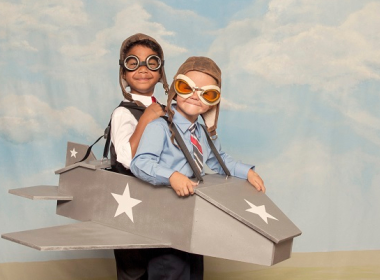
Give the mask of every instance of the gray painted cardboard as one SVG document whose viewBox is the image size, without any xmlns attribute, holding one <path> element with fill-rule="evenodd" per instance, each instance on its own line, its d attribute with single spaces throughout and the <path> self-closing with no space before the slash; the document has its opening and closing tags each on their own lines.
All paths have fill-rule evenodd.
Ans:
<svg viewBox="0 0 380 280">
<path fill-rule="evenodd" d="M 78 163 L 66 160 L 70 165 L 55 172 L 60 175 L 59 186 L 40 186 L 11 190 L 10 193 L 33 199 L 57 199 L 57 214 L 81 221 L 81 223 L 49 228 L 13 233 L 3 234 L 2 238 L 41 250 L 65 250 L 172 247 L 181 250 L 198 254 L 264 265 L 272 265 L 290 257 L 294 237 L 302 233 L 264 193 L 256 191 L 247 181 L 232 177 L 227 179 L 220 175 L 206 175 L 203 182 L 196 190 L 195 195 L 184 198 L 177 196 L 170 186 L 153 186 L 134 177 L 118 174 L 104 169 L 110 165 L 107 161 L 89 161 Z M 76 144 L 68 143 L 68 151 L 72 151 Z"/>
</svg>

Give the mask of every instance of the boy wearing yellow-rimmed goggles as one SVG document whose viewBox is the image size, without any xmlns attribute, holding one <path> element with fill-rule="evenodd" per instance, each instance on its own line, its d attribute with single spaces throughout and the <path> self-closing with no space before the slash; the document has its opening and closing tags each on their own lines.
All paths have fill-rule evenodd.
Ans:
<svg viewBox="0 0 380 280">
<path fill-rule="evenodd" d="M 194 92 L 197 92 L 199 98 L 201 102 L 205 104 L 210 106 L 218 104 L 220 101 L 221 95 L 221 91 L 219 87 L 215 85 L 208 85 L 200 87 L 197 87 L 193 80 L 191 80 L 188 76 L 181 74 L 176 76 L 174 83 L 174 89 L 177 94 L 183 98 L 187 99 L 192 96 Z"/>
</svg>

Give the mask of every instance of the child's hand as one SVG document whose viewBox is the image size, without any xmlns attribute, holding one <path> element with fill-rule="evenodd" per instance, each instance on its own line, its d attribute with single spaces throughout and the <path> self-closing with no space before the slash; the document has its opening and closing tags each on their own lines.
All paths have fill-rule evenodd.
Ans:
<svg viewBox="0 0 380 280">
<path fill-rule="evenodd" d="M 192 196 L 194 193 L 194 188 L 199 184 L 197 183 L 192 181 L 186 176 L 176 171 L 176 172 L 173 173 L 169 179 L 171 185 L 175 192 L 176 192 L 178 196 L 187 196 L 191 194 Z"/>
<path fill-rule="evenodd" d="M 263 191 L 265 194 L 266 189 L 264 185 L 264 183 L 260 176 L 254 171 L 251 168 L 248 173 L 248 176 L 247 180 L 259 191 Z"/>
<path fill-rule="evenodd" d="M 153 103 L 147 107 L 141 117 L 142 118 L 146 119 L 147 122 L 150 122 L 160 117 L 165 115 L 165 111 L 162 108 L 160 104 L 156 103 Z"/>
</svg>

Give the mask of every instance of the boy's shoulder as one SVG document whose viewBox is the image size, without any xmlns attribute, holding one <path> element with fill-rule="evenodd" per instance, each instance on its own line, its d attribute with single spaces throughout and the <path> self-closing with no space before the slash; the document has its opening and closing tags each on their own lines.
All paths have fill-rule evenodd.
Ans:
<svg viewBox="0 0 380 280">
<path fill-rule="evenodd" d="M 144 131 L 144 134 L 154 135 L 158 137 L 162 137 L 164 135 L 170 135 L 170 131 L 169 126 L 166 120 L 161 117 L 149 122 Z"/>
<path fill-rule="evenodd" d="M 132 115 L 136 117 L 137 116 L 141 116 L 144 111 L 146 107 L 139 106 L 132 102 L 124 101 L 122 101 L 114 110 L 112 113 L 112 117 L 119 117 L 124 115 L 128 115 L 128 116 Z"/>
<path fill-rule="evenodd" d="M 164 128 L 168 128 L 169 125 L 167 121 L 166 117 L 160 117 L 150 122 L 148 125 L 152 126 L 156 126 L 158 127 L 160 126 Z"/>
<path fill-rule="evenodd" d="M 146 108 L 145 106 L 141 106 L 136 104 L 137 103 L 126 101 L 122 101 L 114 110 L 114 111 L 127 110 L 129 111 L 132 110 L 144 111 Z"/>
</svg>

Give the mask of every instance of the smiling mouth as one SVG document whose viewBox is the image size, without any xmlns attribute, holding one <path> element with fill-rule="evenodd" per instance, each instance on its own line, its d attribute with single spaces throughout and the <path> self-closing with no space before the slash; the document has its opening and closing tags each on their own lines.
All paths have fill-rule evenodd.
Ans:
<svg viewBox="0 0 380 280">
<path fill-rule="evenodd" d="M 149 79 L 151 78 L 139 78 L 135 80 L 139 81 L 143 81 L 141 82 L 147 81 L 151 80 Z"/>
</svg>

